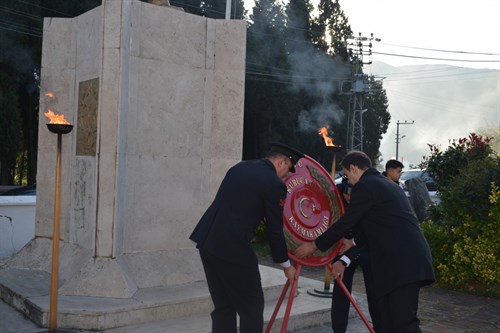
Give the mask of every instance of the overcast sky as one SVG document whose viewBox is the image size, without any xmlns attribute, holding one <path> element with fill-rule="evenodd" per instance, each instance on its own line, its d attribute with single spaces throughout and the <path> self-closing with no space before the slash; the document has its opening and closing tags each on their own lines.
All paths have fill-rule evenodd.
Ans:
<svg viewBox="0 0 500 333">
<path fill-rule="evenodd" d="M 395 66 L 414 64 L 449 64 L 462 67 L 500 69 L 500 0 L 478 0 L 474 1 L 458 0 L 339 0 L 341 7 L 348 18 L 353 32 L 368 35 L 372 33 L 383 41 L 374 44 L 374 50 L 373 60 L 382 61 Z M 414 57 L 440 58 L 451 60 L 418 59 Z M 402 56 L 387 56 L 376 53 L 387 53 L 396 54 Z M 420 50 L 415 48 L 440 50 L 452 52 L 443 52 L 427 50 Z M 468 62 L 457 62 L 450 59 L 464 59 Z M 475 62 L 479 60 L 497 61 L 495 62 Z M 483 55 L 474 53 L 488 53 L 493 55 Z"/>
<path fill-rule="evenodd" d="M 463 67 L 500 69 L 500 0 L 494 0 L 386 0 L 339 0 L 342 9 L 346 15 L 354 33 L 368 36 L 373 33 L 374 37 L 382 39 L 380 43 L 374 43 L 373 52 L 373 60 L 382 61 L 394 66 L 418 64 L 450 64 Z M 246 6 L 250 11 L 254 4 L 254 0 L 245 0 Z M 420 59 L 415 57 L 437 58 L 450 60 Z M 446 52 L 422 50 L 416 48 L 450 51 Z M 318 6 L 319 0 L 311 0 L 312 5 Z M 463 59 L 468 61 L 462 63 L 452 60 Z M 383 55 L 378 53 L 390 53 L 398 56 Z M 475 53 L 486 53 L 491 55 L 473 54 Z M 486 60 L 496 62 L 477 62 Z"/>
</svg>

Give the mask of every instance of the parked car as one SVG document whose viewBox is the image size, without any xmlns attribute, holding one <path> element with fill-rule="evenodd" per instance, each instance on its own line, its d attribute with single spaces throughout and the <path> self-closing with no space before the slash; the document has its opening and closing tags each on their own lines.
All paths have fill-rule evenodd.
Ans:
<svg viewBox="0 0 500 333">
<path fill-rule="evenodd" d="M 337 186 L 339 184 L 343 181 L 342 180 L 343 175 L 341 171 L 340 173 L 336 173 L 335 177 L 334 182 Z"/>
<path fill-rule="evenodd" d="M 427 170 L 415 169 L 411 169 L 402 171 L 400 178 L 400 183 L 406 194 L 409 197 L 408 189 L 405 183 L 408 179 L 420 178 L 425 184 L 429 193 L 430 198 L 434 202 L 440 202 L 437 192 L 437 188 L 436 184 L 434 180 Z"/>
<path fill-rule="evenodd" d="M 26 186 L 23 186 L 19 187 L 0 193 L 1 196 L 35 196 L 36 194 L 36 185 L 30 185 Z"/>
<path fill-rule="evenodd" d="M 410 170 L 406 170 L 402 171 L 400 178 L 401 183 L 404 190 L 407 191 L 407 189 L 405 185 L 406 180 L 412 179 L 415 178 L 420 178 L 425 184 L 429 192 L 430 191 L 435 191 L 438 189 L 434 180 L 427 170 L 416 169 L 412 169 Z"/>
</svg>

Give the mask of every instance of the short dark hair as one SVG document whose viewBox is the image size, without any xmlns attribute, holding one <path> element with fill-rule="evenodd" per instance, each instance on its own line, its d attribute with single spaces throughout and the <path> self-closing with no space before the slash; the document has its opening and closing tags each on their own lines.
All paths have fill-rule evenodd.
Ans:
<svg viewBox="0 0 500 333">
<path fill-rule="evenodd" d="M 391 169 L 395 169 L 399 168 L 403 169 L 404 167 L 403 163 L 399 161 L 394 159 L 389 159 L 391 160 L 388 160 L 385 166 L 385 170 Z"/>
<path fill-rule="evenodd" d="M 274 151 L 268 151 L 265 157 L 265 158 L 270 159 L 286 157 L 288 157 L 282 153 Z"/>
<path fill-rule="evenodd" d="M 372 165 L 370 158 L 364 153 L 360 151 L 353 150 L 348 153 L 343 159 L 340 163 L 342 167 L 348 169 L 350 165 L 354 165 L 362 170 L 364 170 L 371 167 Z"/>
</svg>

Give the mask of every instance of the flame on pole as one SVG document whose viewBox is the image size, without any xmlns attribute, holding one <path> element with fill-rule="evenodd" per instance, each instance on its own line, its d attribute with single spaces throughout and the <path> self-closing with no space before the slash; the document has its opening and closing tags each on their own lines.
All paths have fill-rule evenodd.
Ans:
<svg viewBox="0 0 500 333">
<path fill-rule="evenodd" d="M 61 168 L 61 157 L 62 135 L 71 132 L 73 126 L 64 117 L 64 115 L 59 115 L 49 109 L 43 114 L 51 120 L 47 126 L 50 132 L 57 134 L 56 173 L 55 180 L 56 178 L 54 204 L 54 219 L 52 245 L 52 260 L 51 281 L 50 298 L 49 321 L 49 332 L 53 333 L 57 332 L 57 299 L 58 299 L 59 253 L 60 225 L 60 206 Z M 55 95 L 51 93 L 47 93 L 45 96 L 55 100 Z"/>
<path fill-rule="evenodd" d="M 333 158 L 331 172 L 331 176 L 333 180 L 335 180 L 336 166 L 336 152 L 340 151 L 341 147 L 340 145 L 335 145 L 333 138 L 328 135 L 329 126 L 325 125 L 318 130 L 318 135 L 321 135 L 323 137 L 325 145 L 328 149 L 333 151 Z M 314 296 L 318 296 L 323 297 L 328 296 L 332 294 L 330 291 L 331 277 L 331 272 L 326 266 L 325 269 L 324 290 L 322 291 L 315 290 Z"/>
<path fill-rule="evenodd" d="M 332 178 L 335 179 L 336 167 L 336 152 L 340 151 L 341 147 L 340 145 L 335 145 L 334 142 L 333 138 L 331 138 L 328 134 L 328 130 L 329 128 L 327 124 L 319 129 L 318 134 L 322 136 L 324 140 L 326 148 L 333 151 L 333 157 L 331 173 Z"/>
</svg>

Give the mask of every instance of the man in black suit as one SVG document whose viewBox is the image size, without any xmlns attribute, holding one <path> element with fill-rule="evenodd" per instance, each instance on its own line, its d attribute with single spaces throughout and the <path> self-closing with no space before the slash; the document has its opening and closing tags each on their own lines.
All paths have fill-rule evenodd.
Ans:
<svg viewBox="0 0 500 333">
<path fill-rule="evenodd" d="M 350 151 L 341 162 L 343 171 L 352 186 L 350 202 L 343 216 L 320 236 L 315 241 L 302 244 L 294 253 L 301 258 L 311 255 L 316 249 L 327 250 L 351 230 L 356 232 L 351 240 L 344 239 L 345 249 L 355 246 L 366 246 L 370 254 L 369 262 L 373 273 L 374 292 L 381 317 L 381 333 L 406 333 L 421 332 L 417 315 L 418 299 L 420 288 L 435 281 L 430 249 L 417 220 L 402 189 L 371 166 L 371 162 L 367 155 L 358 151 Z"/>
<path fill-rule="evenodd" d="M 204 214 L 189 238 L 197 243 L 206 276 L 208 286 L 214 305 L 212 316 L 212 333 L 237 333 L 237 313 L 240 318 L 240 333 L 261 333 L 263 329 L 263 321 L 264 299 L 257 257 L 252 248 L 251 243 L 256 228 L 264 218 L 273 260 L 282 266 L 286 277 L 291 280 L 295 278 L 296 270 L 290 263 L 283 230 L 283 209 L 287 192 L 283 179 L 291 172 L 295 172 L 295 165 L 303 154 L 292 148 L 281 144 L 273 144 L 265 159 L 243 161 L 232 167 L 227 173 L 221 184 L 214 201 Z"/>
</svg>

